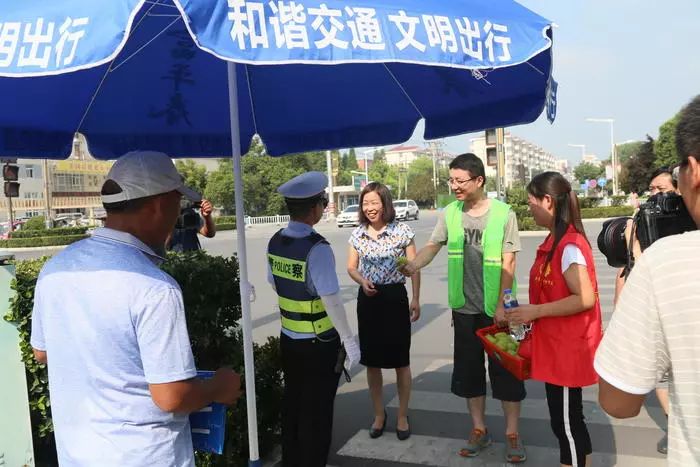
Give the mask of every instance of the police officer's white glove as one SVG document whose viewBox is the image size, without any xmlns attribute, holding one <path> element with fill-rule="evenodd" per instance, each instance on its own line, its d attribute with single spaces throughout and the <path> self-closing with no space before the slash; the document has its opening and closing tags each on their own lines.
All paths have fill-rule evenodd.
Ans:
<svg viewBox="0 0 700 467">
<path fill-rule="evenodd" d="M 346 353 L 345 367 L 349 372 L 354 367 L 359 364 L 360 359 L 361 355 L 360 351 L 359 342 L 356 336 L 353 336 L 343 341 L 343 343 Z"/>
</svg>

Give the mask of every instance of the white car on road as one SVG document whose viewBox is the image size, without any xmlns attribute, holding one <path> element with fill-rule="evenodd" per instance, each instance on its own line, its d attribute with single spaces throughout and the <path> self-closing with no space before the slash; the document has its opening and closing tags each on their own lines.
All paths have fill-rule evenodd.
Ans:
<svg viewBox="0 0 700 467">
<path fill-rule="evenodd" d="M 347 225 L 351 226 L 355 226 L 359 225 L 359 205 L 350 205 L 343 210 L 336 219 L 337 226 L 340 228 Z"/>
<path fill-rule="evenodd" d="M 415 201 L 411 200 L 397 200 L 392 203 L 396 213 L 396 220 L 402 220 L 419 219 L 419 209 Z"/>
</svg>

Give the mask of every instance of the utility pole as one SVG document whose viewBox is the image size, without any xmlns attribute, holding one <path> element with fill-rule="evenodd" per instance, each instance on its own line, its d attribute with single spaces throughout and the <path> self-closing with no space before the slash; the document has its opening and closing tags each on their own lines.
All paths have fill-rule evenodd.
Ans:
<svg viewBox="0 0 700 467">
<path fill-rule="evenodd" d="M 505 151 L 504 140 L 505 132 L 504 128 L 496 128 L 496 142 L 497 164 L 497 188 L 499 201 L 500 200 L 505 202 Z"/>
<path fill-rule="evenodd" d="M 335 219 L 335 202 L 333 181 L 332 160 L 331 152 L 329 149 L 326 153 L 326 161 L 327 169 L 329 201 L 328 208 L 328 219 Z"/>
<path fill-rule="evenodd" d="M 49 167 L 48 160 L 44 159 L 43 167 L 44 181 L 44 189 L 45 211 L 45 224 L 47 228 L 51 228 L 53 224 L 52 222 L 51 207 L 51 199 L 50 197 L 51 193 L 50 189 L 51 175 L 49 171 Z"/>
</svg>

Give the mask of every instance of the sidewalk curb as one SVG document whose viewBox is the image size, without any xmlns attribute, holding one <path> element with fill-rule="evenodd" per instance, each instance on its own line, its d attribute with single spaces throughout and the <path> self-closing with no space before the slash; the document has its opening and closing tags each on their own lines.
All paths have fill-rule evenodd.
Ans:
<svg viewBox="0 0 700 467">
<path fill-rule="evenodd" d="M 6 252 L 10 253 L 15 252 L 22 252 L 45 251 L 54 251 L 61 250 L 67 247 L 69 245 L 60 245 L 56 246 L 34 247 L 12 248 L 0 248 L 0 254 Z"/>
</svg>

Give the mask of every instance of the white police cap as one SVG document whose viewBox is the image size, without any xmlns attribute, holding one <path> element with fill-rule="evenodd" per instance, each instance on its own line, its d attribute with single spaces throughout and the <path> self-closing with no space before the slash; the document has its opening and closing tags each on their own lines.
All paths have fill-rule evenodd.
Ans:
<svg viewBox="0 0 700 467">
<path fill-rule="evenodd" d="M 291 199 L 304 199 L 316 196 L 325 191 L 328 184 L 327 176 L 324 173 L 316 171 L 311 171 L 297 176 L 278 187 L 277 191 L 286 198 Z"/>
</svg>

